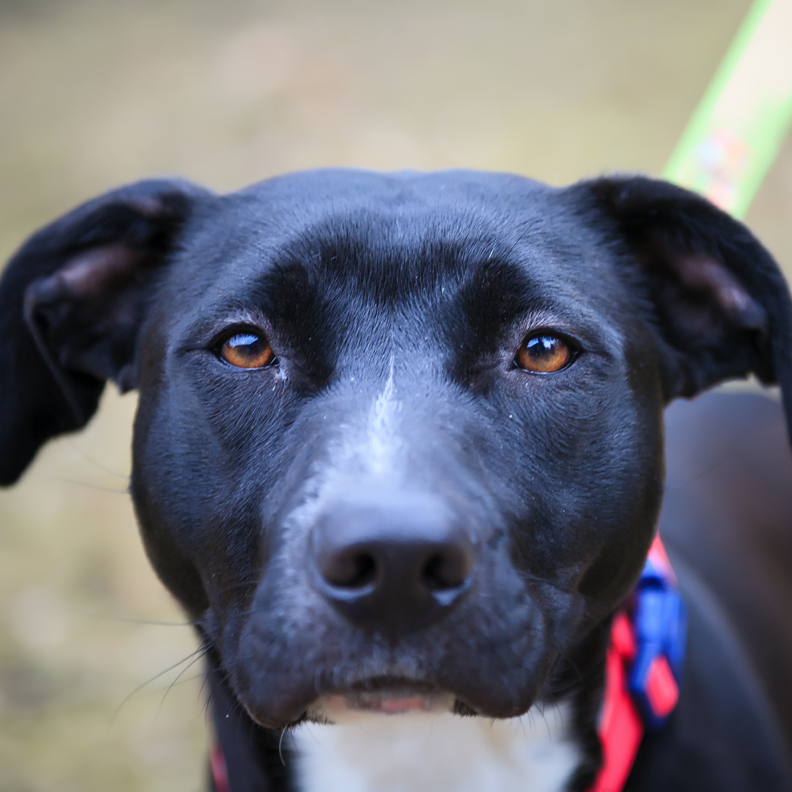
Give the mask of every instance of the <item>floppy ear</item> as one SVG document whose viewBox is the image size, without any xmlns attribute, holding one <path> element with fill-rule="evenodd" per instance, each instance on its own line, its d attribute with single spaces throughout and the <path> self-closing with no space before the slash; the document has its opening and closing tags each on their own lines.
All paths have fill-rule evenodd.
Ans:
<svg viewBox="0 0 792 792">
<path fill-rule="evenodd" d="M 120 188 L 82 206 L 33 235 L 10 261 L 0 281 L 0 486 L 16 481 L 42 444 L 52 436 L 83 427 L 95 411 L 106 380 L 113 379 L 122 391 L 136 386 L 135 352 L 139 326 L 145 315 L 155 281 L 198 197 L 210 194 L 186 182 L 174 180 L 151 180 Z"/>
<path fill-rule="evenodd" d="M 617 246 L 623 250 L 622 265 L 625 276 L 651 306 L 663 362 L 666 401 L 679 396 L 690 396 L 729 378 L 743 378 L 753 373 L 765 384 L 780 383 L 788 426 L 792 435 L 792 303 L 785 279 L 773 258 L 745 226 L 699 196 L 665 182 L 639 177 L 603 178 L 574 186 L 585 193 L 606 216 L 610 236 L 615 230 Z"/>
</svg>

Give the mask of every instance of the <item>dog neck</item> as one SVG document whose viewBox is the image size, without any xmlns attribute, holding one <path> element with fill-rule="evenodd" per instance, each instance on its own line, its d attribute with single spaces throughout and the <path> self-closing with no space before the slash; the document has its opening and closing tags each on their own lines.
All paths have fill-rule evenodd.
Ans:
<svg viewBox="0 0 792 792">
<path fill-rule="evenodd" d="M 296 764 L 296 788 L 301 792 L 413 792 L 479 792 L 483 789 L 496 789 L 502 792 L 530 789 L 536 792 L 560 792 L 569 788 L 570 780 L 584 760 L 584 750 L 575 738 L 570 705 L 566 702 L 550 706 L 536 705 L 523 717 L 496 721 L 482 718 L 454 716 L 448 713 L 408 713 L 397 715 L 368 715 L 350 723 L 326 725 L 305 724 L 294 731 L 292 741 Z"/>
</svg>

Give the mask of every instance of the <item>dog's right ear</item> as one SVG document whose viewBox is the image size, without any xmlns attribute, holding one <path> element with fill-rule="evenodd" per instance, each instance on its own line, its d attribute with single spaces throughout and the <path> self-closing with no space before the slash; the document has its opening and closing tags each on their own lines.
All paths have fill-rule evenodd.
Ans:
<svg viewBox="0 0 792 792">
<path fill-rule="evenodd" d="M 624 176 L 582 182 L 570 188 L 573 194 L 584 197 L 586 213 L 594 208 L 616 257 L 618 271 L 638 298 L 658 342 L 665 399 L 691 397 L 725 380 L 755 375 L 764 384 L 780 384 L 789 434 L 792 441 L 792 301 L 784 276 L 771 255 L 744 225 L 700 196 L 669 183 L 642 177 Z"/>
<path fill-rule="evenodd" d="M 0 485 L 9 485 L 18 478 L 44 442 L 55 435 L 81 428 L 93 416 L 106 380 L 113 379 L 122 391 L 136 387 L 136 341 L 158 276 L 197 200 L 211 193 L 179 180 L 148 180 L 115 190 L 81 206 L 33 235 L 11 260 L 0 280 Z"/>
</svg>

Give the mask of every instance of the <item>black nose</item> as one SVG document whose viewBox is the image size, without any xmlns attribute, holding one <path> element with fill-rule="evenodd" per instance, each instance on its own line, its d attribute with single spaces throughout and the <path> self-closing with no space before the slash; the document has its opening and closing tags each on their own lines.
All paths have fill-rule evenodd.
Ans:
<svg viewBox="0 0 792 792">
<path fill-rule="evenodd" d="M 474 548 L 468 535 L 442 501 L 429 496 L 411 496 L 363 501 L 346 501 L 337 505 L 319 520 L 311 535 L 310 560 L 314 585 L 348 620 L 355 624 L 396 638 L 427 626 L 443 617 L 470 586 L 474 564 Z"/>
</svg>

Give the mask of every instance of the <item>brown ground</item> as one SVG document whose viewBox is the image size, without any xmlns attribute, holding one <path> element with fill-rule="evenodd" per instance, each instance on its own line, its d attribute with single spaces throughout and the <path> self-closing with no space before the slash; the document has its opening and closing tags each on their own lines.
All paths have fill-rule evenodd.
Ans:
<svg viewBox="0 0 792 792">
<path fill-rule="evenodd" d="M 281 171 L 330 164 L 393 169 L 461 166 L 517 171 L 559 184 L 608 170 L 659 172 L 748 6 L 748 0 L 599 0 L 523 0 L 415 2 L 228 1 L 0 0 L 0 262 L 35 228 L 76 203 L 121 182 L 153 174 L 180 174 L 218 189 L 232 189 Z M 136 398 L 108 391 L 102 409 L 86 433 L 48 446 L 17 489 L 0 494 L 0 792 L 199 791 L 207 735 L 197 666 L 188 669 L 165 698 L 165 689 L 184 665 L 133 691 L 195 649 L 188 627 L 144 625 L 139 621 L 180 621 L 180 615 L 147 566 L 124 489 L 129 468 L 129 431 Z M 790 140 L 747 219 L 782 261 L 792 265 L 792 147 Z"/>
</svg>

